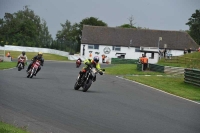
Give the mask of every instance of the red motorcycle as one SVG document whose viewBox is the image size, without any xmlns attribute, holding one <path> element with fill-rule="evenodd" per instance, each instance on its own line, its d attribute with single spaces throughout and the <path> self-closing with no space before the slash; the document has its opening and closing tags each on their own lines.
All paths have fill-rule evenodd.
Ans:
<svg viewBox="0 0 200 133">
<path fill-rule="evenodd" d="M 76 68 L 79 68 L 81 66 L 81 62 L 82 61 L 78 60 L 76 62 Z"/>
<path fill-rule="evenodd" d="M 18 59 L 18 63 L 19 61 L 17 68 L 18 66 L 18 71 L 22 71 L 20 70 L 23 69 L 24 65 L 23 67 L 25 60 L 23 57 L 21 57 Z"/>
<path fill-rule="evenodd" d="M 31 77 L 29 78 L 31 78 L 36 75 L 36 73 L 38 69 L 40 66 L 40 61 L 38 60 L 36 60 L 32 65 L 29 71 L 27 72 L 28 74 L 27 78 Z"/>
</svg>

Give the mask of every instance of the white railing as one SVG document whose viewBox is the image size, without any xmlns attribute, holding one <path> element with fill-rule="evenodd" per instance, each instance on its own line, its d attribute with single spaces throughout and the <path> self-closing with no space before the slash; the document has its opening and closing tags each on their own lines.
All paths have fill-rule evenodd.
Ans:
<svg viewBox="0 0 200 133">
<path fill-rule="evenodd" d="M 4 50 L 5 52 L 5 50 L 9 51 L 7 50 L 14 51 L 18 51 L 33 52 L 40 52 L 54 54 L 63 56 L 67 57 L 69 56 L 69 52 L 67 52 L 51 49 L 45 48 L 31 47 L 14 46 L 8 45 L 3 46 L 5 47 L 0 47 L 0 50 Z M 5 56 L 5 53 L 4 54 Z"/>
</svg>

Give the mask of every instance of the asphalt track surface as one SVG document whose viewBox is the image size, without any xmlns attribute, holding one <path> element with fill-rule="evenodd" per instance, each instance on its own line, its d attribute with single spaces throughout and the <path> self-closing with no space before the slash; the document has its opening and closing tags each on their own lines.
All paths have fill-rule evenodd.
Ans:
<svg viewBox="0 0 200 133">
<path fill-rule="evenodd" d="M 200 104 L 176 97 L 139 84 L 121 79 L 107 74 L 102 75 L 97 75 L 97 81 L 93 83 L 88 92 L 82 92 L 82 88 L 78 91 L 74 90 L 74 84 L 78 73 L 81 68 L 75 68 L 75 63 L 59 62 L 48 62 L 46 61 L 42 69 L 37 76 L 32 79 L 26 78 L 26 74 L 25 70 L 18 72 L 16 68 L 8 70 L 0 70 L 0 120 L 25 128 L 34 133 L 200 133 Z"/>
</svg>

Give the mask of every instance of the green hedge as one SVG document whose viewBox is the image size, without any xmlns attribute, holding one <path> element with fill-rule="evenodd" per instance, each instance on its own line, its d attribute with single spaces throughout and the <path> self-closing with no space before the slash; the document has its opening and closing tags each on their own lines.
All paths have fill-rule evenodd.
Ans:
<svg viewBox="0 0 200 133">
<path fill-rule="evenodd" d="M 115 58 L 111 58 L 111 64 L 134 64 L 138 63 L 138 59 L 129 59 Z"/>
</svg>

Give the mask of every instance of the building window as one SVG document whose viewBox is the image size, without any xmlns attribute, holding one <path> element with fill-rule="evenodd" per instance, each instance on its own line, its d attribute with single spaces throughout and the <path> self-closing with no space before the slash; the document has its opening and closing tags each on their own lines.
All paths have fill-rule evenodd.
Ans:
<svg viewBox="0 0 200 133">
<path fill-rule="evenodd" d="M 99 49 L 99 45 L 88 45 L 88 49 Z"/>
<path fill-rule="evenodd" d="M 99 45 L 94 45 L 94 49 L 99 49 Z"/>
<path fill-rule="evenodd" d="M 113 46 L 113 50 L 116 51 L 121 51 L 121 47 L 119 46 Z"/>
<path fill-rule="evenodd" d="M 151 55 L 150 59 L 154 59 L 154 53 L 151 53 Z"/>
<path fill-rule="evenodd" d="M 94 45 L 88 45 L 88 49 L 93 49 L 94 47 Z"/>
</svg>

